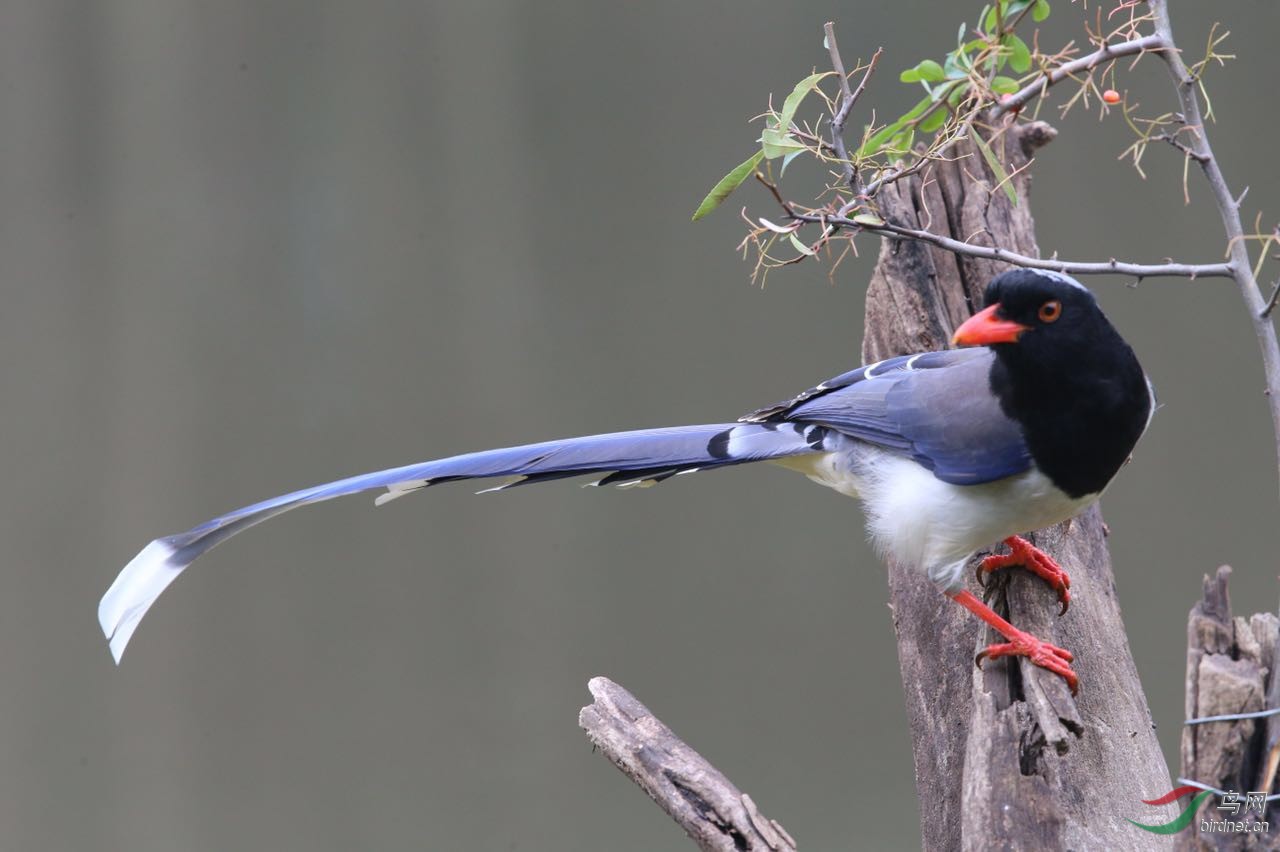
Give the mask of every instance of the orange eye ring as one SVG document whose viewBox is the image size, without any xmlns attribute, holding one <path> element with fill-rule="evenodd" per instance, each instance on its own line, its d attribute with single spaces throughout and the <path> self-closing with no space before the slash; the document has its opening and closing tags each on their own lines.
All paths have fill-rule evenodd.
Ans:
<svg viewBox="0 0 1280 852">
<path fill-rule="evenodd" d="M 1043 323 L 1051 323 L 1057 321 L 1061 315 L 1062 309 L 1061 303 L 1057 300 L 1049 300 L 1039 307 L 1038 316 Z"/>
</svg>

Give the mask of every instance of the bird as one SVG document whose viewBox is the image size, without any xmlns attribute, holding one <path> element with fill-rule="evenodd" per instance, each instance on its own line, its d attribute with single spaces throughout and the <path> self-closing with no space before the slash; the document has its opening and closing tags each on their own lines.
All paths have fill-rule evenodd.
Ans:
<svg viewBox="0 0 1280 852">
<path fill-rule="evenodd" d="M 252 526 L 304 505 L 382 488 L 376 506 L 436 485 L 468 479 L 504 478 L 484 493 L 590 474 L 594 486 L 645 487 L 687 474 L 760 462 L 773 462 L 862 503 L 870 539 L 880 553 L 920 570 L 939 590 L 993 628 L 1006 641 L 990 645 L 977 659 L 1022 656 L 1078 688 L 1072 653 L 1016 628 L 965 587 L 965 567 L 976 554 L 1003 541 L 1010 552 L 988 556 L 978 564 L 978 577 L 1019 564 L 1040 577 L 1056 592 L 1064 613 L 1070 601 L 1070 577 L 1050 556 L 1028 542 L 1022 534 L 1068 520 L 1097 500 L 1130 456 L 1157 408 L 1154 390 L 1134 352 L 1103 313 L 1093 293 L 1069 274 L 1016 267 L 989 280 L 981 309 L 954 330 L 953 348 L 896 356 L 837 375 L 782 402 L 755 410 L 733 422 L 636 430 L 564 439 L 463 454 L 341 479 L 254 503 L 181 532 L 154 540 L 123 568 L 99 603 L 99 621 L 117 665 L 144 615 L 167 586 L 202 554 Z"/>
</svg>

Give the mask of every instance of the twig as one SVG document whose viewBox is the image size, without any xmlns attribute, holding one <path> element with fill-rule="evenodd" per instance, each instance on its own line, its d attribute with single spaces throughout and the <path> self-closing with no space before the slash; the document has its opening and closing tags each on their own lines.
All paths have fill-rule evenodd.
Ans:
<svg viewBox="0 0 1280 852">
<path fill-rule="evenodd" d="M 624 688 L 604 677 L 594 677 L 587 685 L 595 701 L 581 710 L 578 721 L 593 744 L 679 824 L 701 849 L 719 852 L 795 852 L 796 843 L 779 823 L 763 816 L 749 796 L 741 792 L 729 779 L 680 739 Z M 596 848 L 608 848 L 611 842 L 603 839 Z"/>
<path fill-rule="evenodd" d="M 1156 141 L 1165 142 L 1181 152 L 1186 157 L 1194 160 L 1202 165 L 1206 163 L 1209 158 L 1197 152 L 1190 146 L 1180 141 L 1173 134 L 1163 133 L 1152 137 L 1147 141 Z"/>
<path fill-rule="evenodd" d="M 1138 278 L 1159 277 L 1185 277 L 1189 278 L 1222 277 L 1234 277 L 1234 262 L 1210 264 L 1191 264 L 1170 262 L 1162 264 L 1139 264 L 1114 260 L 1098 262 L 1080 262 L 1038 258 L 997 247 L 984 246 L 890 223 L 872 224 L 866 220 L 860 221 L 841 216 L 792 213 L 793 218 L 809 223 L 824 223 L 828 226 L 858 229 L 894 237 L 928 243 L 959 255 L 1004 262 L 1028 268 L 1041 269 L 1069 274 L 1117 274 L 1134 276 Z"/>
<path fill-rule="evenodd" d="M 1267 319 L 1273 311 L 1276 306 L 1278 299 L 1280 299 L 1280 279 L 1274 282 L 1271 295 L 1260 315 L 1261 319 Z"/>
<path fill-rule="evenodd" d="M 1162 51 L 1173 42 L 1162 33 L 1112 45 L 1104 45 L 1095 52 L 1063 64 L 1040 77 L 1017 92 L 1001 99 L 993 108 L 996 117 L 1008 112 L 1019 109 L 1029 101 L 1049 88 L 1076 73 L 1094 68 L 1104 63 L 1121 57 L 1153 51 Z"/>
<path fill-rule="evenodd" d="M 849 156 L 843 136 L 844 127 L 852 108 L 865 89 L 883 53 L 883 48 L 878 48 L 872 57 L 856 90 L 851 91 L 846 70 L 838 48 L 833 22 L 827 22 L 824 26 L 826 42 L 833 67 L 840 81 L 841 95 L 840 103 L 832 118 L 831 125 L 832 144 L 841 162 L 846 184 L 858 194 L 860 190 L 858 173 L 852 160 Z"/>
<path fill-rule="evenodd" d="M 853 106 L 858 101 L 865 90 L 871 77 L 874 72 L 883 53 L 883 47 L 878 47 L 871 59 L 858 86 L 842 107 L 837 117 L 842 129 Z"/>
<path fill-rule="evenodd" d="M 1228 240 L 1231 273 L 1250 316 L 1261 352 L 1268 402 L 1273 421 L 1276 445 L 1276 461 L 1280 464 L 1280 343 L 1267 313 L 1268 308 L 1250 263 L 1238 202 L 1231 192 L 1211 148 L 1197 95 L 1198 79 L 1190 73 L 1176 48 L 1166 0 L 1150 0 L 1149 7 L 1153 16 L 1156 36 L 1165 47 L 1159 51 L 1174 82 L 1185 125 L 1193 129 L 1190 145 L 1210 187 Z"/>
<path fill-rule="evenodd" d="M 1159 36 L 1148 36 L 1142 38 L 1113 45 L 1105 45 L 1094 53 L 1063 64 L 1045 74 L 1015 93 L 1000 99 L 998 103 L 992 105 L 990 116 L 992 120 L 1022 107 L 1033 98 L 1044 93 L 1049 88 L 1074 74 L 1122 57 L 1162 49 L 1165 43 Z M 973 121 L 969 121 L 956 130 L 952 136 L 917 162 L 907 172 L 917 169 L 921 164 L 939 159 L 956 144 L 967 136 Z M 903 173 L 891 173 L 875 180 L 866 186 L 864 194 L 871 197 L 884 186 L 901 178 Z"/>
<path fill-rule="evenodd" d="M 793 205 L 782 196 L 780 191 L 775 184 L 766 178 L 758 171 L 753 175 L 760 183 L 768 189 L 778 203 L 788 215 L 793 218 L 797 218 L 794 212 Z"/>
<path fill-rule="evenodd" d="M 875 180 L 865 188 L 864 192 L 869 197 L 874 196 L 876 192 L 891 184 L 908 177 L 931 163 L 942 161 L 951 148 L 959 142 L 967 138 L 972 131 L 974 122 L 974 116 L 970 116 L 945 142 L 922 155 L 909 167 L 883 175 Z"/>
</svg>

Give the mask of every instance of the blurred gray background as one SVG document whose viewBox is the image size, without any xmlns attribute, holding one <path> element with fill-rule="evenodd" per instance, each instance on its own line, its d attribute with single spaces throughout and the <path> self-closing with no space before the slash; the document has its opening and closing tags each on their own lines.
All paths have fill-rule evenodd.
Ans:
<svg viewBox="0 0 1280 852">
<path fill-rule="evenodd" d="M 148 541 L 254 500 L 332 478 L 461 451 L 597 431 L 729 419 L 857 364 L 864 285 L 878 247 L 868 238 L 832 284 L 818 263 L 776 272 L 761 291 L 736 253 L 740 205 L 771 216 L 766 194 L 750 186 L 706 222 L 688 222 L 703 192 L 754 148 L 749 118 L 825 59 L 820 25 L 834 18 L 847 60 L 886 48 L 884 64 L 854 123 L 915 100 L 896 72 L 952 47 L 960 15 L 975 19 L 979 4 L 460 2 L 7 2 L 0 13 L 0 204 L 3 593 L 0 597 L 0 847 L 7 849 L 683 849 L 683 835 L 587 745 L 575 722 L 589 676 L 605 673 L 627 686 L 812 849 L 917 847 L 917 811 L 883 568 L 865 547 L 857 504 L 776 468 L 690 476 L 648 491 L 586 491 L 565 483 L 476 498 L 464 484 L 374 508 L 363 498 L 316 506 L 253 531 L 211 554 L 163 596 L 117 670 L 95 622 L 96 601 L 120 568 Z M 1205 571 L 1230 561 L 1240 610 L 1275 608 L 1276 471 L 1255 343 L 1232 285 L 1219 281 L 1091 279 L 1104 305 L 1140 353 L 1165 403 L 1135 459 L 1104 500 L 1120 593 L 1136 658 L 1168 755 L 1177 754 L 1186 614 Z M 1177 152 L 1152 148 L 1145 183 L 1115 157 L 1129 141 L 1121 119 L 1076 111 L 1036 163 L 1033 202 L 1042 250 L 1077 259 L 1215 261 L 1224 249 L 1216 216 L 1203 203 L 1182 206 Z M 1217 150 L 1248 209 L 1277 219 L 1273 50 L 1280 14 L 1274 2 L 1203 3 L 1174 3 L 1178 36 L 1193 55 L 1220 18 L 1241 60 L 1210 73 Z M 1161 66 L 1151 60 L 1121 79 L 1149 115 L 1174 108 Z M 1081 38 L 1080 7 L 1058 0 L 1043 39 Z M 812 186 L 818 170 L 795 164 L 797 186 Z"/>
</svg>

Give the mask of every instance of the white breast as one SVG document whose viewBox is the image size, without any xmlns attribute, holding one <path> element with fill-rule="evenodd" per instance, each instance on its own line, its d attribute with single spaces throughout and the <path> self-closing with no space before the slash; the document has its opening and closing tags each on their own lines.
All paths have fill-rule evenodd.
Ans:
<svg viewBox="0 0 1280 852">
<path fill-rule="evenodd" d="M 870 538 L 881 554 L 891 554 L 897 561 L 926 570 L 934 581 L 949 589 L 958 587 L 965 562 L 976 550 L 994 545 L 1007 537 L 1050 526 L 1074 516 L 1098 498 L 1097 493 L 1073 499 L 1055 486 L 1037 469 L 985 484 L 963 486 L 946 483 L 911 459 L 860 443 L 856 449 L 780 460 L 785 466 L 806 474 L 811 480 L 863 501 Z"/>
</svg>

